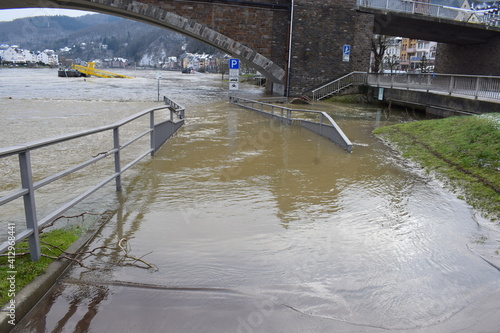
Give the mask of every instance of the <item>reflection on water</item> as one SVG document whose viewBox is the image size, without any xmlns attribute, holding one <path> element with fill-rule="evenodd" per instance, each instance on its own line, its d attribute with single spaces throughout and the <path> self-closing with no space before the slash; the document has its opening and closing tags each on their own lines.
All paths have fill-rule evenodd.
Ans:
<svg viewBox="0 0 500 333">
<path fill-rule="evenodd" d="M 127 300 L 156 314 L 139 321 L 147 327 L 158 327 L 157 319 L 167 308 L 180 316 L 171 325 L 172 331 L 193 331 L 174 326 L 203 303 L 213 311 L 231 312 L 242 297 L 273 305 L 277 313 L 282 305 L 304 315 L 387 329 L 406 329 L 431 326 L 448 319 L 471 303 L 498 289 L 500 273 L 468 249 L 472 237 L 481 231 L 475 221 L 480 218 L 463 202 L 389 149 L 371 134 L 373 128 L 413 117 L 405 112 L 386 113 L 371 107 L 320 104 L 310 107 L 328 111 L 355 145 L 351 155 L 327 140 L 301 128 L 290 127 L 227 103 L 224 99 L 225 89 L 215 77 L 202 77 L 198 88 L 190 76 L 187 90 L 182 92 L 183 76 L 171 74 L 172 98 L 188 108 L 188 119 L 184 128 L 151 159 L 128 177 L 121 194 L 107 192 L 118 213 L 101 231 L 91 246 L 114 246 L 120 238 L 128 238 L 134 255 L 142 255 L 161 269 L 155 272 L 113 264 L 120 251 L 84 261 L 97 269 L 90 271 L 76 266 L 25 322 L 26 327 L 53 332 L 64 326 L 69 331 L 78 326 L 85 331 L 120 331 L 104 323 L 120 315 Z M 242 325 L 237 316 L 223 321 L 228 328 L 220 331 L 237 331 Z M 260 94 L 255 88 L 248 88 L 251 93 Z M 121 322 L 130 323 L 121 313 Z M 225 300 L 216 305 L 209 300 Z"/>
</svg>

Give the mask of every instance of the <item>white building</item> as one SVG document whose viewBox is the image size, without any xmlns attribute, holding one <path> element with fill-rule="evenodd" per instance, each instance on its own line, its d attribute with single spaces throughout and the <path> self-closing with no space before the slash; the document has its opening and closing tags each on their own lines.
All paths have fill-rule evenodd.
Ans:
<svg viewBox="0 0 500 333">
<path fill-rule="evenodd" d="M 52 50 L 43 50 L 45 51 L 41 52 L 37 55 L 37 60 L 35 61 L 48 65 L 52 66 L 56 66 L 59 64 L 58 55 Z"/>
<path fill-rule="evenodd" d="M 37 56 L 32 52 L 28 50 L 21 50 L 21 53 L 24 59 L 24 62 L 29 63 L 36 63 L 37 61 Z"/>
<path fill-rule="evenodd" d="M 24 57 L 21 51 L 21 50 L 14 46 L 12 46 L 5 50 L 4 50 L 2 58 L 4 62 L 5 61 L 15 63 L 20 63 L 24 62 Z"/>
<path fill-rule="evenodd" d="M 5 49 L 0 49 L 0 56 L 4 62 L 11 62 L 15 64 L 25 63 L 35 63 L 40 62 L 52 66 L 57 66 L 59 62 L 58 59 L 58 55 L 52 50 L 45 50 L 36 54 L 29 50 L 20 49 L 16 44 Z"/>
</svg>

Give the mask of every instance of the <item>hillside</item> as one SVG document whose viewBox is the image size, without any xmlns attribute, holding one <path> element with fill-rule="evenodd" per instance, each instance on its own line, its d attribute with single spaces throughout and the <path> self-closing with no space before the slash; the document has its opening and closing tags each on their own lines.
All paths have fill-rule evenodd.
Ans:
<svg viewBox="0 0 500 333">
<path fill-rule="evenodd" d="M 75 18 L 64 16 L 42 16 L 19 19 L 9 22 L 0 22 L 0 44 L 17 45 L 21 48 L 35 51 L 47 49 L 54 49 L 62 56 L 68 58 L 79 58 L 86 61 L 102 58 L 121 57 L 138 62 L 142 59 L 147 59 L 151 62 L 157 62 L 169 56 L 178 56 L 183 53 L 184 49 L 188 52 L 215 52 L 215 50 L 180 34 L 165 29 L 126 19 L 102 14 L 80 16 Z M 66 48 L 67 52 L 60 52 L 62 48 Z"/>
</svg>

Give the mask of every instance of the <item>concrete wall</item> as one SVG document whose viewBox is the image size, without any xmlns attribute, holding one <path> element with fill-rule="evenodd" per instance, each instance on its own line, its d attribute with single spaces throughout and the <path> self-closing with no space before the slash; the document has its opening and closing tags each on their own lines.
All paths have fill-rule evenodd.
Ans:
<svg viewBox="0 0 500 333">
<path fill-rule="evenodd" d="M 443 117 L 472 114 L 479 114 L 495 112 L 500 112 L 500 104 L 486 101 L 458 97 L 442 94 L 436 94 L 419 91 L 413 91 L 402 89 L 396 89 L 384 88 L 384 92 L 383 97 L 385 102 L 408 108 L 427 111 L 427 113 Z M 372 87 L 369 91 L 369 96 L 378 96 L 378 88 Z"/>
<path fill-rule="evenodd" d="M 446 44 L 438 44 L 435 71 L 439 73 L 456 74 L 485 75 L 489 75 L 500 76 L 500 36 L 492 38 L 488 43 L 466 45 Z"/>
</svg>

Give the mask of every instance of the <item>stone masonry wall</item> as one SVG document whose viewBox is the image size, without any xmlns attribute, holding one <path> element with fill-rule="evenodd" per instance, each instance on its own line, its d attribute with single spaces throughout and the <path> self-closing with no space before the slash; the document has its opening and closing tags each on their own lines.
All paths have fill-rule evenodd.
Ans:
<svg viewBox="0 0 500 333">
<path fill-rule="evenodd" d="M 447 44 L 439 44 L 437 50 L 435 69 L 437 73 L 458 74 L 481 75 L 489 75 L 500 76 L 500 37 L 498 37 L 485 44 L 461 45 Z"/>
<path fill-rule="evenodd" d="M 367 71 L 369 67 L 371 40 L 373 33 L 374 17 L 370 15 L 356 12 L 356 0 L 296 0 L 295 5 L 290 86 L 290 95 L 294 96 L 316 87 L 324 83 L 354 71 Z M 344 62 L 342 58 L 344 45 L 351 45 L 350 62 Z"/>
</svg>

